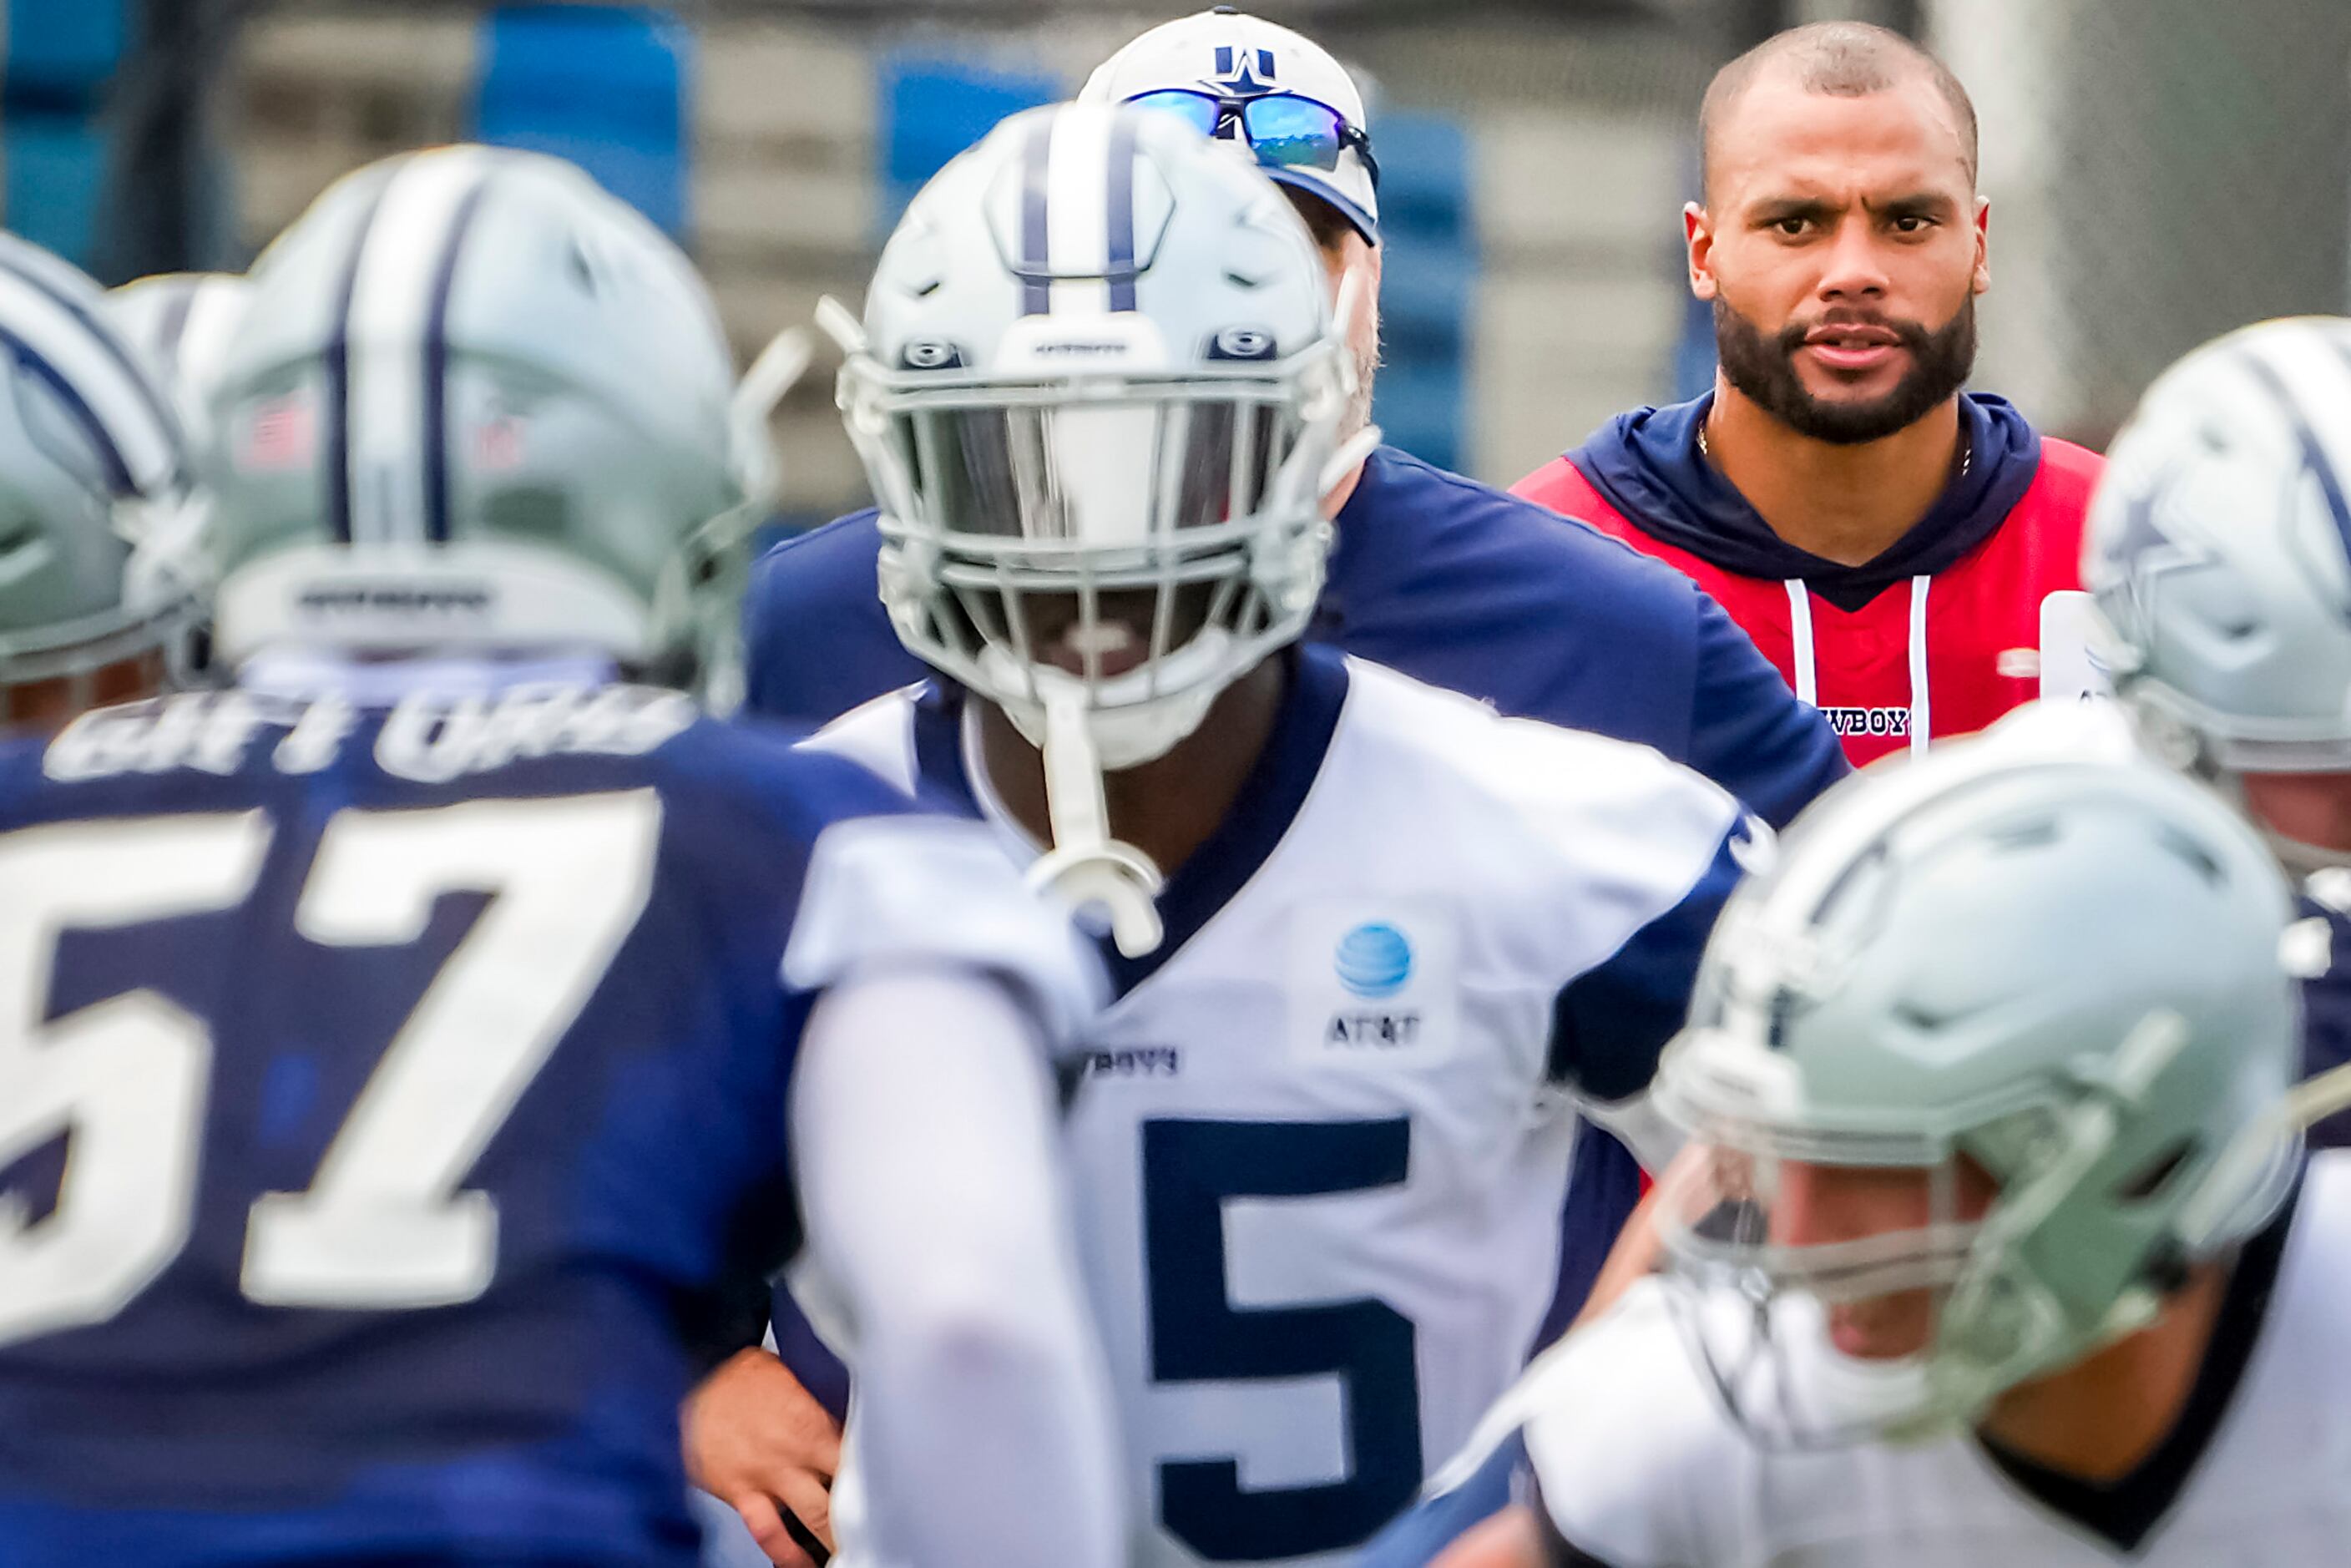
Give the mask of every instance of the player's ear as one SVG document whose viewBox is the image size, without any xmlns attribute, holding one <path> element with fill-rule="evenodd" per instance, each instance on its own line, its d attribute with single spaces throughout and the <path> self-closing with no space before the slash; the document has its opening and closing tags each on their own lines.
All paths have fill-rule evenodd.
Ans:
<svg viewBox="0 0 2351 1568">
<path fill-rule="evenodd" d="M 1975 260 L 1971 282 L 1972 293 L 1979 295 L 1986 293 L 1991 286 L 1991 272 L 1989 263 L 1989 232 L 1990 203 L 1988 198 L 1979 196 L 1976 201 L 1973 222 L 1975 251 Z"/>
<path fill-rule="evenodd" d="M 1711 264 L 1711 251 L 1714 236 L 1710 214 L 1699 202 L 1686 203 L 1683 213 L 1689 286 L 1694 295 L 1701 301 L 1711 302 L 1717 297 L 1719 287 Z"/>
</svg>

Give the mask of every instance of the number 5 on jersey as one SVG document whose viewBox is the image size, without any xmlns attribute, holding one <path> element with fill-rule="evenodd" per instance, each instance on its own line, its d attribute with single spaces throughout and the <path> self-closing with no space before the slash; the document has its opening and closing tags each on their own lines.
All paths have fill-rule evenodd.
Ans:
<svg viewBox="0 0 2351 1568">
<path fill-rule="evenodd" d="M 271 1305 L 392 1309 L 451 1304 L 480 1296 L 496 1272 L 497 1214 L 493 1197 L 458 1186 L 567 1030 L 645 906 L 661 817 L 657 796 L 643 790 L 556 800 L 482 801 L 427 810 L 339 812 L 325 828 L 295 913 L 298 934 L 316 945 L 361 946 L 413 943 L 443 894 L 488 893 L 491 903 L 401 1028 L 304 1192 L 263 1194 L 249 1210 L 242 1288 L 251 1300 Z M 136 989 L 48 1021 L 52 968 L 63 931 L 120 927 L 238 907 L 251 896 L 274 833 L 265 813 L 252 812 L 29 828 L 0 841 L 0 1165 L 66 1132 L 71 1151 L 54 1214 L 29 1228 L 17 1207 L 0 1200 L 0 1343 L 112 1317 L 171 1263 L 189 1239 L 215 1042 L 204 1023 L 152 989 Z"/>
</svg>

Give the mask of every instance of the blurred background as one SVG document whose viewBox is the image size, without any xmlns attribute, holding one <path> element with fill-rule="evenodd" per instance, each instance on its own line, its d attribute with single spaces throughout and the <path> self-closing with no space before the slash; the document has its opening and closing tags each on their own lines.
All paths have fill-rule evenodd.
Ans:
<svg viewBox="0 0 2351 1568">
<path fill-rule="evenodd" d="M 1711 336 L 1682 282 L 1678 209 L 1695 189 L 1694 109 L 1713 68 L 1769 33 L 1801 21 L 1853 16 L 1900 28 L 1942 52 L 1978 100 L 1994 260 L 1977 385 L 2009 395 L 2047 430 L 2102 444 L 2157 370 L 2203 338 L 2262 316 L 2351 308 L 2351 0 L 1263 0 L 1249 9 L 1312 33 L 1364 81 L 1383 175 L 1387 347 L 1376 414 L 1395 442 L 1435 462 L 1506 485 L 1625 407 L 1694 392 L 1711 374 Z M 705 267 L 744 360 L 830 292 L 855 305 L 878 243 L 915 186 L 1008 111 L 1065 96 L 1120 42 L 1198 0 L 685 0 L 664 5 L 225 0 L 0 0 L 0 222 L 117 282 L 152 271 L 240 267 L 336 175 L 391 151 L 471 137 L 571 156 L 672 232 Z M 829 367 L 820 366 L 778 412 L 787 514 L 813 521 L 862 502 L 863 482 L 831 413 Z"/>
</svg>

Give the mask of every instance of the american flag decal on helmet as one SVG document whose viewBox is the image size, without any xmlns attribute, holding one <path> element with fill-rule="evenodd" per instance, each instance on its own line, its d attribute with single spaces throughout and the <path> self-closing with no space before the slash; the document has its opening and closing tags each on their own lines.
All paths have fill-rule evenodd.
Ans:
<svg viewBox="0 0 2351 1568">
<path fill-rule="evenodd" d="M 274 472 L 302 468 L 312 463 L 316 452 L 317 421 L 313 401 L 307 392 L 282 394 L 254 404 L 247 414 L 242 435 L 235 447 L 237 466 L 249 472 Z"/>
</svg>

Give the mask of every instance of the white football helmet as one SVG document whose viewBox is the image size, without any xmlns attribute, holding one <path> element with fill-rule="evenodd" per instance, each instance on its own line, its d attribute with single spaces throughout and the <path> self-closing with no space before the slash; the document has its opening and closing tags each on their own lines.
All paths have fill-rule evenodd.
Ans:
<svg viewBox="0 0 2351 1568">
<path fill-rule="evenodd" d="M 218 584 L 214 646 L 228 665 L 272 647 L 381 654 L 574 651 L 603 654 L 654 679 L 684 683 L 730 612 L 705 603 L 716 581 L 707 531 L 740 504 L 732 356 L 708 293 L 684 256 L 649 222 L 573 165 L 538 153 L 458 145 L 401 155 L 352 172 L 329 189 L 255 264 L 240 329 L 211 380 L 204 471 L 214 507 L 203 541 Z"/>
<path fill-rule="evenodd" d="M 1102 767 L 1116 770 L 1158 758 L 1196 727 L 1220 690 L 1304 630 L 1322 585 L 1330 537 L 1322 497 L 1375 434 L 1336 448 L 1353 377 L 1317 252 L 1298 217 L 1253 166 L 1169 116 L 1066 105 L 1014 116 L 944 171 L 917 196 L 883 254 L 861 329 L 836 306 L 822 318 L 850 350 L 838 397 L 882 508 L 881 592 L 903 642 L 928 664 L 1000 706 L 1032 741 L 1044 745 L 1049 705 L 1081 716 Z"/>
<path fill-rule="evenodd" d="M 1657 1208 L 1685 1331 L 1729 1409 L 1759 1441 L 1800 1446 L 1926 1435 L 1968 1421 L 2007 1388 L 2060 1367 L 2147 1323 L 2188 1267 L 2222 1254 L 2274 1214 L 2299 1167 L 2301 1113 L 2289 1093 L 2299 1055 L 2297 998 L 2281 955 L 2292 912 L 2283 875 L 2254 833 L 2210 792 L 2138 754 L 2123 723 L 2034 706 L 1905 768 L 1863 775 L 1832 790 L 1786 834 L 1778 863 L 1736 893 L 1708 942 L 1687 1027 L 1663 1055 L 1652 1094 L 1695 1144 L 1661 1184 Z M 1913 1181 L 1920 1207 L 1907 1228 L 1864 1229 L 1885 1198 L 1839 1212 L 1821 1194 L 1869 1175 Z"/>
<path fill-rule="evenodd" d="M 2351 321 L 2331 317 L 2270 321 L 2232 333 L 2192 352 L 2154 382 L 2115 444 L 2087 522 L 2083 575 L 2113 632 L 2116 685 L 2158 753 L 2228 788 L 2245 772 L 2351 772 Z M 2278 842 L 2279 851 L 2303 868 L 2343 856 L 2318 847 Z"/>
</svg>

